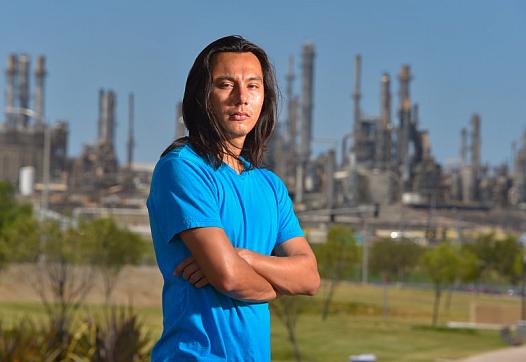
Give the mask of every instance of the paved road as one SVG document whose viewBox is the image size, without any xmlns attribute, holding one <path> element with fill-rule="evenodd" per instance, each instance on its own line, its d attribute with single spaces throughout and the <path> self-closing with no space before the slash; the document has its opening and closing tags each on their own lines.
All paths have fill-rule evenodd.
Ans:
<svg viewBox="0 0 526 362">
<path fill-rule="evenodd" d="M 526 362 L 526 346 L 519 347 L 512 347 L 499 350 L 482 354 L 457 361 L 458 362 Z"/>
</svg>

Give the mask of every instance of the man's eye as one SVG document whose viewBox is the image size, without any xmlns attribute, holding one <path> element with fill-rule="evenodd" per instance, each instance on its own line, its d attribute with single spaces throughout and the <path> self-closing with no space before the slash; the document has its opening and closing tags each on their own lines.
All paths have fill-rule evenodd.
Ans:
<svg viewBox="0 0 526 362">
<path fill-rule="evenodd" d="M 257 89 L 261 86 L 260 85 L 256 83 L 251 83 L 253 84 L 250 84 L 249 83 L 248 88 L 253 89 Z"/>
<path fill-rule="evenodd" d="M 218 87 L 224 89 L 230 88 L 233 87 L 233 84 L 229 82 L 222 82 L 218 84 Z"/>
</svg>

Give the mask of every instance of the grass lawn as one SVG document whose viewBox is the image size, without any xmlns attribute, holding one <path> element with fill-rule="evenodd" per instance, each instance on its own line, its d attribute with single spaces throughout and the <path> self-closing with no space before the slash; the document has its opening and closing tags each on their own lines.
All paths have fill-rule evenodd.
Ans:
<svg viewBox="0 0 526 362">
<path fill-rule="evenodd" d="M 327 321 L 321 322 L 319 316 L 311 315 L 305 315 L 299 322 L 298 329 L 300 350 L 305 361 L 347 361 L 351 354 L 375 353 L 379 362 L 398 361 L 431 361 L 453 359 L 503 347 L 496 332 L 464 330 L 458 331 L 439 329 L 434 329 L 408 321 L 397 319 L 386 321 L 381 318 L 367 318 L 343 316 L 330 317 Z M 272 330 L 273 361 L 290 361 L 294 359 L 287 337 L 286 331 L 281 324 L 274 323 Z"/>
<path fill-rule="evenodd" d="M 443 361 L 468 356 L 486 351 L 505 347 L 496 331 L 452 330 L 442 327 L 430 328 L 433 295 L 431 291 L 422 289 L 389 288 L 389 301 L 390 311 L 388 320 L 383 317 L 383 288 L 374 286 L 345 283 L 339 286 L 335 295 L 333 312 L 326 321 L 322 321 L 319 314 L 323 291 L 309 303 L 300 317 L 297 328 L 297 336 L 304 361 L 330 362 L 335 361 L 347 361 L 351 354 L 376 353 L 379 362 L 400 361 Z M 519 299 L 512 297 L 479 295 L 468 293 L 454 293 L 448 314 L 441 308 L 441 325 L 449 320 L 464 321 L 469 320 L 469 307 L 471 302 L 479 302 L 512 305 L 519 304 Z M 285 328 L 277 318 L 272 318 L 272 340 L 273 362 L 293 361 L 294 359 Z M 23 316 L 44 317 L 43 308 L 37 303 L 0 303 L 0 317 L 7 325 Z M 161 311 L 156 307 L 137 308 L 146 329 L 155 340 L 159 335 L 161 330 Z M 90 305 L 89 310 L 96 311 L 99 307 Z"/>
</svg>

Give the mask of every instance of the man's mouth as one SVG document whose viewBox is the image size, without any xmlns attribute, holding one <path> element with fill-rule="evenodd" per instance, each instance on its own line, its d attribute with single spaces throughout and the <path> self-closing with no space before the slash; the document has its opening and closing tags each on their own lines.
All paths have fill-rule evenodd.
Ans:
<svg viewBox="0 0 526 362">
<path fill-rule="evenodd" d="M 235 121 L 243 121 L 250 117 L 248 113 L 242 112 L 237 112 L 230 114 L 229 119 Z"/>
</svg>

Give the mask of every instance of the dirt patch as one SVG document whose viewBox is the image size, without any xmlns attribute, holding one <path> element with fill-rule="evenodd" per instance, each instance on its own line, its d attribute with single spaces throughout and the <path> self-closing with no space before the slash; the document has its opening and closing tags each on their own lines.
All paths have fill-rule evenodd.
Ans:
<svg viewBox="0 0 526 362">
<path fill-rule="evenodd" d="M 117 304 L 132 304 L 136 306 L 161 306 L 162 276 L 156 266 L 125 266 L 121 272 L 118 280 L 112 294 L 112 301 Z M 0 273 L 0 301 L 11 302 L 21 301 L 28 302 L 36 302 L 40 301 L 39 297 L 35 290 L 34 283 L 36 279 L 34 276 L 38 269 L 32 264 L 22 264 L 18 265 L 12 265 Z M 85 300 L 88 303 L 103 303 L 104 299 L 103 286 L 102 281 L 99 275 L 95 273 L 94 278 L 94 286 L 89 292 Z"/>
</svg>

